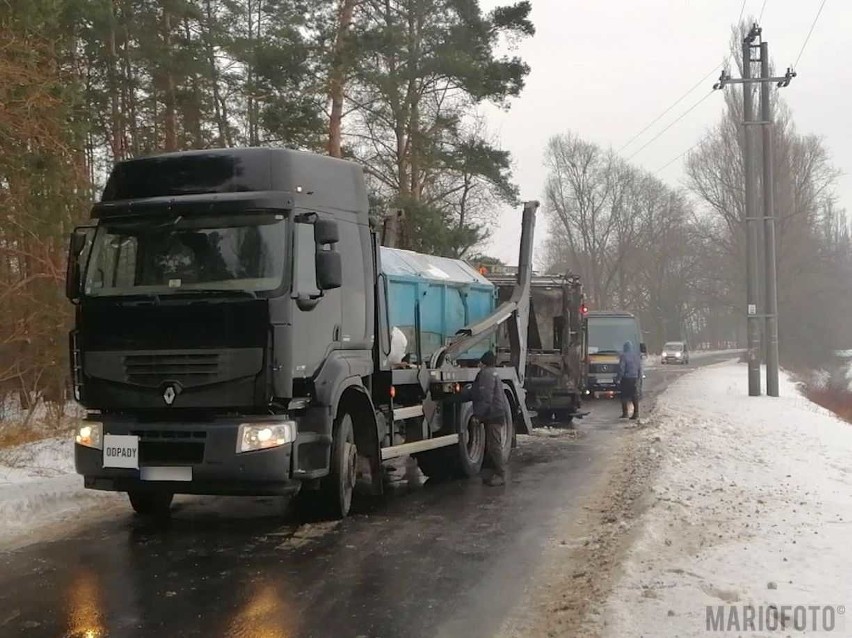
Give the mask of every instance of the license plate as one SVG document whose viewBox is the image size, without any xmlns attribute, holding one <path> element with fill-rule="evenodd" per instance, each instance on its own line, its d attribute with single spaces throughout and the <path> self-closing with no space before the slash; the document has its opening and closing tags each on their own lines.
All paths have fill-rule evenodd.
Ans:
<svg viewBox="0 0 852 638">
<path fill-rule="evenodd" d="M 598 376 L 597 379 L 599 383 L 603 384 L 610 385 L 614 384 L 614 375 L 605 375 L 601 376 Z"/>
<path fill-rule="evenodd" d="M 139 437 L 131 435 L 115 435 L 105 434 L 103 444 L 103 466 L 114 468 L 138 469 L 139 465 Z"/>
<path fill-rule="evenodd" d="M 153 466 L 149 467 L 142 467 L 140 471 L 140 479 L 144 481 L 181 481 L 188 482 L 192 480 L 192 467 L 186 466 L 169 467 L 163 466 Z"/>
</svg>

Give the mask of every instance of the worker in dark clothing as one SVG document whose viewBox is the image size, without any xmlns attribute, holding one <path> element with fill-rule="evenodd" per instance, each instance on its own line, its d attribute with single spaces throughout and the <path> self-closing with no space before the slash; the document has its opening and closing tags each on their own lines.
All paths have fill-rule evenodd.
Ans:
<svg viewBox="0 0 852 638">
<path fill-rule="evenodd" d="M 508 416 L 505 409 L 506 401 L 502 382 L 495 368 L 496 358 L 493 352 L 487 351 L 480 359 L 480 370 L 473 383 L 462 391 L 459 396 L 461 401 L 472 401 L 474 417 L 484 424 L 486 436 L 486 455 L 494 474 L 484 480 L 485 483 L 492 486 L 503 485 L 505 481 L 505 467 L 502 436 L 505 424 Z"/>
<path fill-rule="evenodd" d="M 628 418 L 628 404 L 632 401 L 633 413 L 630 419 L 636 421 L 639 417 L 639 395 L 640 383 L 643 373 L 641 355 L 633 351 L 631 342 L 624 342 L 623 351 L 620 355 L 619 372 L 622 413 L 621 418 Z"/>
</svg>

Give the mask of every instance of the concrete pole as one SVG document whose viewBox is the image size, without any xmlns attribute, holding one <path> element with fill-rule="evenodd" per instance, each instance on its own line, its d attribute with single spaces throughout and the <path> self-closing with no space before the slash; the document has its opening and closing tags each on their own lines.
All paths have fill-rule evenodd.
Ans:
<svg viewBox="0 0 852 638">
<path fill-rule="evenodd" d="M 779 358 L 777 290 L 774 192 L 772 120 L 770 82 L 764 81 L 761 85 L 761 110 L 763 149 L 763 186 L 765 258 L 765 328 L 767 379 L 767 396 L 779 397 Z M 761 76 L 764 80 L 770 77 L 768 45 L 765 41 L 760 44 L 761 64 Z"/>
<path fill-rule="evenodd" d="M 743 152 L 745 183 L 745 208 L 747 255 L 747 325 L 748 347 L 747 353 L 748 371 L 748 386 L 749 396 L 761 396 L 760 346 L 760 324 L 757 312 L 759 288 L 758 283 L 758 258 L 759 250 L 757 238 L 756 193 L 755 175 L 753 164 L 754 155 L 752 142 L 753 112 L 753 98 L 751 90 L 751 40 L 747 37 L 743 42 L 742 50 L 743 58 L 743 121 L 744 143 Z"/>
</svg>

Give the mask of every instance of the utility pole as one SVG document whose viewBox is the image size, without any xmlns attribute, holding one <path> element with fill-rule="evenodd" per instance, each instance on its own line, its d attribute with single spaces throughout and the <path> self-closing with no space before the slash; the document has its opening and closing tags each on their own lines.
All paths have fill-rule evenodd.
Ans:
<svg viewBox="0 0 852 638">
<path fill-rule="evenodd" d="M 774 165 L 771 96 L 771 87 L 765 80 L 761 85 L 761 108 L 763 151 L 763 185 L 765 260 L 765 334 L 767 377 L 767 395 L 771 397 L 779 397 L 779 357 L 776 256 L 774 189 Z M 760 48 L 761 70 L 761 79 L 766 80 L 770 78 L 770 62 L 767 41 L 761 41 Z"/>
<path fill-rule="evenodd" d="M 742 45 L 743 65 L 743 151 L 745 182 L 745 208 L 747 255 L 747 324 L 748 346 L 747 354 L 748 370 L 748 384 L 749 396 L 759 396 L 761 392 L 760 345 L 760 325 L 757 313 L 759 305 L 758 260 L 758 239 L 756 210 L 756 192 L 752 127 L 753 123 L 753 97 L 751 83 L 751 50 L 754 37 L 754 27 L 744 40 Z"/>
<path fill-rule="evenodd" d="M 768 44 L 762 40 L 762 30 L 755 22 L 742 42 L 743 78 L 734 80 L 725 69 L 713 89 L 721 89 L 728 84 L 743 84 L 743 122 L 744 130 L 743 155 L 745 179 L 745 212 L 747 255 L 747 287 L 748 385 L 750 396 L 761 396 L 760 350 L 760 319 L 764 318 L 766 329 L 767 390 L 768 396 L 778 396 L 778 353 L 774 194 L 770 92 L 769 83 L 776 82 L 779 88 L 786 87 L 797 74 L 789 67 L 785 76 L 772 78 L 769 74 Z M 759 216 L 757 211 L 753 139 L 751 127 L 763 126 L 763 214 Z M 758 274 L 759 266 L 758 221 L 764 221 L 765 257 L 765 307 L 762 314 L 758 314 L 760 289 Z M 751 85 L 757 83 L 761 84 L 761 121 L 755 121 Z M 752 48 L 760 51 L 761 75 L 757 78 L 752 77 Z"/>
</svg>

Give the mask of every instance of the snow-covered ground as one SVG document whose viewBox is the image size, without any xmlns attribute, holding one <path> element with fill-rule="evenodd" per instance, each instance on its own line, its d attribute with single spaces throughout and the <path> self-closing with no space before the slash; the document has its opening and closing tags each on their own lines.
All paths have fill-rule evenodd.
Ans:
<svg viewBox="0 0 852 638">
<path fill-rule="evenodd" d="M 115 501 L 119 497 L 114 493 L 83 490 L 82 477 L 74 473 L 73 458 L 73 442 L 68 438 L 53 438 L 6 449 L 0 450 L 0 546 L 36 531 L 42 526 L 77 518 L 86 510 Z"/>
<path fill-rule="evenodd" d="M 802 397 L 788 376 L 782 375 L 781 398 L 747 397 L 746 367 L 732 362 L 703 369 L 680 380 L 660 399 L 653 426 L 643 432 L 644 443 L 662 458 L 645 509 L 633 531 L 635 535 L 619 581 L 605 607 L 604 636 L 615 638 L 631 636 L 708 636 L 707 607 L 716 615 L 720 605 L 726 624 L 735 613 L 739 623 L 716 635 L 747 636 L 800 635 L 795 625 L 774 631 L 758 630 L 757 619 L 785 618 L 798 622 L 801 606 L 820 606 L 818 626 L 831 614 L 836 632 L 824 635 L 850 635 L 851 623 L 845 623 L 840 606 L 852 604 L 852 427 Z M 749 607 L 757 614 L 754 627 L 741 625 Z M 812 612 L 805 610 L 809 630 Z"/>
</svg>

